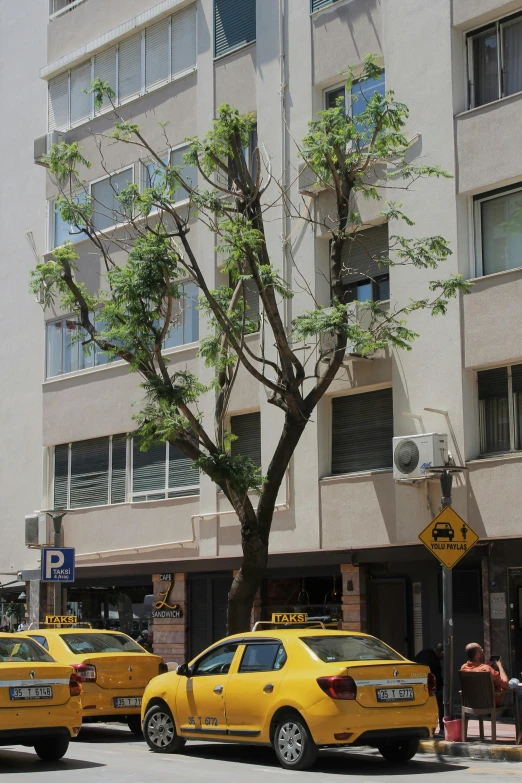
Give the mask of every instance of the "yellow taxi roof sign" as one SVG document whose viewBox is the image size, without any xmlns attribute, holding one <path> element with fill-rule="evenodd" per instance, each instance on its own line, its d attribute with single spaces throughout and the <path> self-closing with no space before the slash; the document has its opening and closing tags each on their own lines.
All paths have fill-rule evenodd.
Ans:
<svg viewBox="0 0 522 783">
<path fill-rule="evenodd" d="M 283 612 L 285 613 L 273 613 L 272 616 L 271 622 L 275 624 L 290 624 L 297 623 L 299 624 L 308 622 L 308 613 Z"/>
<path fill-rule="evenodd" d="M 45 619 L 45 623 L 51 625 L 69 625 L 76 624 L 78 620 L 77 616 L 65 615 L 60 616 L 56 615 L 47 615 Z"/>
<path fill-rule="evenodd" d="M 478 541 L 479 537 L 468 524 L 450 507 L 445 507 L 419 535 L 419 539 L 426 547 L 446 568 L 451 569 L 463 558 Z"/>
</svg>

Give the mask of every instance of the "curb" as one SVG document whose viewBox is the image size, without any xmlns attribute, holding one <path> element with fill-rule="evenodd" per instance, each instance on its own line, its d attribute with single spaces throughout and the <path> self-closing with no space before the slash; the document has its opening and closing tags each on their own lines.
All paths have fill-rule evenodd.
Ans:
<svg viewBox="0 0 522 783">
<path fill-rule="evenodd" d="M 522 746 L 506 745 L 478 744 L 480 743 L 449 742 L 444 740 L 426 740 L 420 742 L 419 753 L 427 753 L 439 756 L 462 757 L 483 760 L 489 760 L 515 762 L 522 762 Z"/>
</svg>

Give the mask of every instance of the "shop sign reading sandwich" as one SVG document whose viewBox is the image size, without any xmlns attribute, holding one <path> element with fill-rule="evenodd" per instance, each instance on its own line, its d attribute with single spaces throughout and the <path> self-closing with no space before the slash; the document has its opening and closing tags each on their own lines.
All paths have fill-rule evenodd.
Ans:
<svg viewBox="0 0 522 783">
<path fill-rule="evenodd" d="M 183 613 L 181 607 L 177 604 L 169 604 L 169 598 L 173 584 L 173 574 L 162 574 L 160 577 L 162 581 L 166 581 L 167 585 L 164 591 L 159 593 L 160 600 L 153 603 L 152 615 L 153 619 L 162 619 L 166 618 L 175 619 L 183 618 Z"/>
</svg>

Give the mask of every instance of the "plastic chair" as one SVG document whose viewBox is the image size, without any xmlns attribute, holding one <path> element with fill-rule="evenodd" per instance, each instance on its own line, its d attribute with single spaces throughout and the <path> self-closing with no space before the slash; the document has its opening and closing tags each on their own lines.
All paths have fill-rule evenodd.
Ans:
<svg viewBox="0 0 522 783">
<path fill-rule="evenodd" d="M 484 716 L 488 714 L 491 718 L 491 740 L 496 743 L 496 724 L 497 714 L 511 704 L 506 701 L 511 693 L 515 714 L 516 736 L 516 744 L 520 744 L 521 737 L 519 709 L 515 691 L 508 690 L 504 691 L 505 695 L 503 704 L 497 706 L 495 702 L 496 695 L 492 678 L 489 672 L 458 671 L 461 684 L 462 704 L 462 741 L 467 742 L 467 728 L 469 716 L 479 716 L 479 725 L 480 739 L 484 741 Z"/>
</svg>

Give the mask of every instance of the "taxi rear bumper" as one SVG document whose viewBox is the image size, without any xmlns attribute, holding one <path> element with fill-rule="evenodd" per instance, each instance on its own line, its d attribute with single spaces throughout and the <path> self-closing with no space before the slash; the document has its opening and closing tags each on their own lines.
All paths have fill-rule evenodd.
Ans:
<svg viewBox="0 0 522 783">
<path fill-rule="evenodd" d="M 90 722 L 105 721 L 123 719 L 127 716 L 141 714 L 141 706 L 135 707 L 128 707 L 116 708 L 114 701 L 117 698 L 143 698 L 144 688 L 140 688 L 116 690 L 108 690 L 101 688 L 96 684 L 90 683 L 83 684 L 82 699 L 82 712 L 83 722 Z"/>
<path fill-rule="evenodd" d="M 43 739 L 52 739 L 58 737 L 65 737 L 70 738 L 76 735 L 69 728 L 62 726 L 48 726 L 44 728 L 34 728 L 12 729 L 0 730 L 0 745 L 22 744 L 21 745 L 31 746 L 37 741 Z"/>
</svg>

